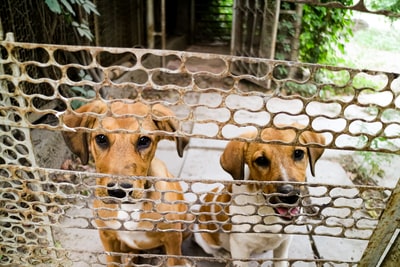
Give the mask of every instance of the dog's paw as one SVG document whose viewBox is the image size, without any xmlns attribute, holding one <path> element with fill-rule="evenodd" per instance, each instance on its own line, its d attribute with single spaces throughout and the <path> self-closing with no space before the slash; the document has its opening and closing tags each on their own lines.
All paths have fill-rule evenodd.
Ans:
<svg viewBox="0 0 400 267">
<path fill-rule="evenodd" d="M 222 248 L 220 249 L 215 251 L 213 254 L 215 257 L 228 258 L 232 257 L 231 256 L 230 252 Z"/>
</svg>

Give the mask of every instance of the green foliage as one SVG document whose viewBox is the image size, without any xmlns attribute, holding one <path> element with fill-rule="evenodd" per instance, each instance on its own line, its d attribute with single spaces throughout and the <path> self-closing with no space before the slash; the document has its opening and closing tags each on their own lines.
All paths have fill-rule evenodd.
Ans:
<svg viewBox="0 0 400 267">
<path fill-rule="evenodd" d="M 201 42 L 218 41 L 229 43 L 231 36 L 231 32 L 233 17 L 233 0 L 210 0 L 208 1 L 200 1 L 196 2 L 196 5 L 199 5 L 203 11 L 198 18 L 199 19 L 196 23 L 199 30 L 199 36 L 196 36 Z"/>
<path fill-rule="evenodd" d="M 74 86 L 72 87 L 71 88 L 71 93 L 72 93 L 74 97 L 82 97 L 90 99 L 95 97 L 96 96 L 96 92 L 92 89 L 84 87 Z M 72 100 L 71 102 L 71 106 L 74 110 L 78 108 L 84 104 L 84 102 L 80 100 Z M 78 75 L 84 80 L 88 80 L 91 81 L 92 79 L 92 77 L 88 74 L 87 74 L 82 70 L 81 70 Z"/>
<path fill-rule="evenodd" d="M 386 162 L 389 166 L 395 156 L 391 154 L 380 153 L 365 151 L 359 151 L 355 153 L 361 158 L 361 159 L 357 168 L 357 172 L 361 180 L 368 181 L 375 177 L 384 178 L 385 174 L 385 170 L 381 167 Z"/>
<path fill-rule="evenodd" d="M 83 20 L 83 23 L 79 24 L 78 22 L 74 21 L 70 24 L 74 27 L 75 27 L 81 37 L 85 37 L 90 41 L 92 41 L 94 37 L 90 30 L 89 25 L 88 27 L 88 22 L 85 20 Z"/>
<path fill-rule="evenodd" d="M 96 15 L 100 15 L 97 10 L 96 5 L 89 0 L 44 0 L 49 9 L 54 13 L 59 15 L 63 15 L 66 21 L 72 25 L 77 31 L 80 36 L 86 38 L 90 41 L 92 41 L 94 37 L 90 30 L 88 21 L 83 18 L 79 15 L 80 13 L 74 10 L 81 8 L 87 16 L 92 14 L 92 13 Z"/>
<path fill-rule="evenodd" d="M 86 18 L 92 14 L 96 15 L 100 15 L 95 4 L 90 0 L 43 0 L 51 12 L 64 17 L 66 23 L 71 25 L 81 37 L 83 37 L 90 41 L 92 41 L 94 37 L 90 30 L 89 23 Z M 94 98 L 96 94 L 91 88 L 81 87 L 75 86 L 71 87 L 70 94 L 74 97 Z M 79 108 L 84 102 L 80 100 L 71 100 L 71 107 L 74 109 Z M 83 79 L 92 80 L 92 77 L 88 74 L 87 74 L 82 70 L 77 74 Z"/>
<path fill-rule="evenodd" d="M 385 170 L 385 166 L 391 166 L 392 162 L 395 158 L 394 154 L 385 153 L 368 151 L 355 151 L 355 157 L 345 158 L 342 163 L 344 168 L 349 172 L 353 173 L 353 181 L 360 184 L 375 184 L 374 178 L 384 178 L 386 174 Z M 399 150 L 398 146 L 386 137 L 382 136 L 374 138 L 371 142 L 371 148 L 378 150 L 380 148 L 385 147 L 394 150 Z M 362 145 L 369 139 L 365 135 L 361 135 L 359 140 L 359 144 Z M 370 113 L 376 115 L 377 111 L 371 108 Z M 367 127 L 362 131 L 368 132 Z M 393 115 L 391 112 L 387 116 Z"/>
<path fill-rule="evenodd" d="M 284 88 L 285 90 L 288 95 L 300 95 L 304 97 L 310 97 L 314 95 L 317 91 L 317 89 L 315 85 L 313 84 L 308 84 L 310 83 L 303 84 L 290 81 L 288 81 L 287 83 L 286 81 Z"/>
<path fill-rule="evenodd" d="M 352 155 L 348 155 L 343 157 L 340 161 L 343 167 L 349 175 L 349 178 L 356 184 L 373 185 L 377 185 L 377 178 L 382 179 L 386 176 L 385 167 L 383 166 L 390 166 L 395 158 L 393 154 L 380 153 L 367 151 L 357 151 Z"/>
<path fill-rule="evenodd" d="M 96 94 L 95 91 L 88 89 L 80 87 L 72 87 L 71 89 L 72 93 L 76 96 L 81 96 L 90 99 L 90 98 L 94 98 Z M 72 100 L 71 102 L 71 106 L 74 110 L 80 107 L 84 104 L 84 102 L 79 100 Z"/>
<path fill-rule="evenodd" d="M 352 28 L 351 11 L 344 9 L 332 8 L 304 5 L 302 23 L 302 32 L 300 36 L 300 59 L 305 62 L 315 63 L 336 64 L 339 60 L 336 56 L 336 49 L 344 53 L 344 47 L 345 43 L 352 35 Z M 353 0 L 342 0 L 341 2 L 347 5 L 351 5 Z"/>
<path fill-rule="evenodd" d="M 382 10 L 391 11 L 394 13 L 400 13 L 400 0 L 370 0 L 367 7 L 373 10 Z"/>
<path fill-rule="evenodd" d="M 353 87 L 358 89 L 363 88 L 367 88 L 371 89 L 375 91 L 379 91 L 381 89 L 385 87 L 386 81 L 384 80 L 373 80 L 369 77 L 367 77 L 359 75 L 353 78 L 352 83 Z"/>
</svg>

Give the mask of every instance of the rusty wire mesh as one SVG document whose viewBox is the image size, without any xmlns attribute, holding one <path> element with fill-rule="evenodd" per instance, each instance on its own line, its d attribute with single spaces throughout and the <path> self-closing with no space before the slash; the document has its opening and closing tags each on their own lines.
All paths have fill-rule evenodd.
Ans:
<svg viewBox="0 0 400 267">
<path fill-rule="evenodd" d="M 94 180 L 102 174 L 41 168 L 35 163 L 29 136 L 29 129 L 46 129 L 54 131 L 71 131 L 63 122 L 65 111 L 71 111 L 73 106 L 98 99 L 103 100 L 122 96 L 132 102 L 140 101 L 150 105 L 160 103 L 174 110 L 180 126 L 170 135 L 204 139 L 227 140 L 238 139 L 237 134 L 250 129 L 258 133 L 255 138 L 247 141 L 268 142 L 287 145 L 322 146 L 314 143 L 301 143 L 301 136 L 310 131 L 325 134 L 327 141 L 325 148 L 399 153 L 400 140 L 399 131 L 400 82 L 399 74 L 252 58 L 157 50 L 66 46 L 5 42 L 0 43 L 2 69 L 0 73 L 1 90 L 0 99 L 1 152 L 0 163 L 1 200 L 0 209 L 2 229 L 0 262 L 4 264 L 29 265 L 49 264 L 59 266 L 86 264 L 92 266 L 104 264 L 104 252 L 90 252 L 90 257 L 84 255 L 87 248 L 62 248 L 52 240 L 51 233 L 55 228 L 97 230 L 92 204 L 96 187 Z M 308 183 L 301 185 L 307 188 L 300 200 L 305 211 L 298 220 L 275 225 L 276 232 L 302 235 L 329 236 L 368 241 L 392 192 L 392 188 L 376 186 L 348 186 Z M 188 196 L 184 203 L 191 218 L 180 221 L 184 226 L 182 231 L 192 231 L 192 225 L 198 223 L 198 205 L 204 192 L 196 188 L 206 180 L 196 180 L 180 177 L 176 179 L 184 184 L 184 193 Z M 250 232 L 271 232 L 263 219 L 273 215 L 259 213 L 257 205 L 246 223 Z M 291 130 L 295 137 L 286 143 L 281 140 L 262 140 L 261 130 L 268 127 Z M 336 261 L 308 259 L 287 259 L 291 266 L 304 263 L 357 265 L 354 261 Z M 200 262 L 231 264 L 233 259 L 182 256 L 200 266 Z M 258 76 L 233 73 L 237 63 L 259 69 Z M 131 63 L 118 65 L 101 62 L 104 56 L 117 59 L 129 57 Z M 140 255 L 158 260 L 157 265 L 162 265 L 167 256 L 157 253 Z M 85 54 L 86 62 L 80 63 L 67 61 L 75 53 Z M 247 260 L 260 267 L 274 260 L 262 258 Z M 129 222 L 121 221 L 115 229 L 130 230 Z M 236 182 L 208 179 L 207 184 L 222 183 L 226 185 Z M 101 76 L 101 81 L 93 81 L 88 74 L 94 71 Z M 118 132 L 131 133 L 144 132 L 140 129 L 133 131 L 119 128 Z M 164 178 L 146 177 L 153 185 Z M 158 231 L 157 222 L 143 231 Z M 267 86 L 261 87 L 248 81 L 257 81 Z M 238 224 L 233 214 L 228 222 Z M 79 129 L 87 132 L 105 129 Z M 216 221 L 219 231 L 226 231 Z M 160 131 L 146 134 L 168 134 Z M 303 94 L 293 94 L 296 88 Z M 135 254 L 124 254 L 128 259 Z M 133 180 L 144 177 L 128 177 Z M 239 183 L 255 183 L 248 180 Z M 292 126 L 296 122 L 303 126 Z"/>
<path fill-rule="evenodd" d="M 30 44 L 13 44 L 4 42 L 2 47 L 4 74 L 4 98 L 10 99 L 12 103 L 17 102 L 15 95 L 22 95 L 28 105 L 7 108 L 2 118 L 7 119 L 16 116 L 19 120 L 11 120 L 9 125 L 36 128 L 48 127 L 37 122 L 38 117 L 47 115 L 54 119 L 51 128 L 63 130 L 62 113 L 73 99 L 87 102 L 101 97 L 101 90 L 113 95 L 113 91 L 133 89 L 129 92 L 135 100 L 149 103 L 164 102 L 173 108 L 179 108 L 180 127 L 175 134 L 193 137 L 229 140 L 233 138 L 231 129 L 250 127 L 256 130 L 261 127 L 279 127 L 278 124 L 296 122 L 305 124 L 300 130 L 295 127 L 283 127 L 296 130 L 296 137 L 289 144 L 299 143 L 298 139 L 304 132 L 311 131 L 325 134 L 328 140 L 326 147 L 343 149 L 366 150 L 398 153 L 398 134 L 399 79 L 398 74 L 366 70 L 361 70 L 279 61 L 272 61 L 254 58 L 224 56 L 168 51 L 158 51 L 140 50 L 75 47 L 49 46 Z M 103 54 L 123 55 L 130 54 L 135 63 L 130 67 L 110 65 L 103 66 L 99 61 Z M 244 63 L 256 68 L 263 68 L 265 72 L 256 77 L 249 75 L 236 75 L 231 73 L 232 67 Z M 68 89 L 75 86 L 95 93 L 91 99 L 68 95 Z M 68 55 L 74 53 L 85 53 L 89 60 L 84 64 L 66 62 Z M 80 70 L 88 71 L 92 70 L 103 74 L 101 82 L 91 81 L 87 76 L 80 74 Z M 253 90 L 247 84 L 250 79 L 257 81 L 270 81 L 270 87 Z M 29 58 L 29 52 L 42 51 L 40 58 L 27 59 L 19 59 L 19 53 L 25 53 Z M 209 104 L 195 101 L 201 95 L 211 95 L 213 103 Z M 46 104 L 56 101 L 61 111 L 46 109 Z M 165 56 L 171 64 L 165 67 L 156 66 Z M 284 95 L 288 91 L 292 91 L 297 88 L 304 95 Z M 289 77 L 293 69 L 302 73 L 301 78 Z M 14 77 L 13 68 L 14 64 L 22 74 L 18 77 Z M 189 126 L 195 121 L 200 129 L 193 131 Z M 219 81 L 218 87 L 209 87 L 210 81 Z M 261 122 L 253 122 L 248 117 L 261 118 Z M 264 141 L 258 133 L 254 141 Z M 201 126 L 208 129 L 206 133 L 201 132 Z M 243 99 L 251 99 L 251 104 L 246 103 Z M 215 119 L 216 112 L 220 115 Z M 285 103 L 291 109 L 286 109 Z"/>
</svg>

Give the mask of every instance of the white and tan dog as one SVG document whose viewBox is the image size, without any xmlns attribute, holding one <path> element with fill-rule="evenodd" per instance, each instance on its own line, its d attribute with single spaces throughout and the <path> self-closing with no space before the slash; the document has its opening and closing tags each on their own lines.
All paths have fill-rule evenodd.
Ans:
<svg viewBox="0 0 400 267">
<path fill-rule="evenodd" d="M 301 212 L 300 188 L 286 182 L 304 182 L 306 178 L 306 170 L 309 163 L 313 176 L 315 163 L 323 153 L 323 148 L 311 148 L 272 144 L 265 144 L 252 142 L 230 141 L 221 156 L 220 162 L 224 170 L 230 173 L 235 180 L 266 181 L 276 181 L 283 182 L 274 184 L 253 183 L 233 184 L 225 188 L 216 188 L 210 193 L 204 196 L 203 203 L 200 209 L 199 223 L 196 227 L 195 240 L 205 252 L 217 256 L 224 256 L 228 252 L 232 258 L 241 259 L 249 258 L 254 254 L 262 253 L 269 250 L 273 250 L 273 257 L 283 259 L 288 257 L 288 252 L 291 236 L 279 233 L 282 226 L 297 218 Z M 270 128 L 263 130 L 261 136 L 263 140 L 276 140 L 288 143 L 294 140 L 295 134 L 293 130 L 285 129 L 279 130 Z M 325 144 L 325 139 L 321 134 L 306 132 L 298 139 L 305 144 Z M 246 261 L 235 261 L 234 266 L 249 266 Z M 255 137 L 255 133 L 251 132 L 241 136 L 248 139 Z M 287 262 L 277 261 L 274 266 L 287 266 Z M 226 233 L 218 229 L 215 221 L 219 224 Z M 248 167 L 248 174 L 245 178 L 245 167 Z"/>
<path fill-rule="evenodd" d="M 97 172 L 107 174 L 130 176 L 121 180 L 106 176 L 96 179 L 95 199 L 93 204 L 95 212 L 96 223 L 99 228 L 101 240 L 106 251 L 111 253 L 107 257 L 108 266 L 121 265 L 121 256 L 117 253 L 137 252 L 163 246 L 167 255 L 181 255 L 181 247 L 183 240 L 182 226 L 179 222 L 186 219 L 187 207 L 182 203 L 183 197 L 181 186 L 178 182 L 158 181 L 151 185 L 145 179 L 132 179 L 133 176 L 151 176 L 172 177 L 164 163 L 154 157 L 158 141 L 162 138 L 158 135 L 145 135 L 133 133 L 111 133 L 106 130 L 126 130 L 137 131 L 140 126 L 146 131 L 152 131 L 159 130 L 173 133 L 177 128 L 177 124 L 173 117 L 172 111 L 159 104 L 150 107 L 142 103 L 127 103 L 120 101 L 113 101 L 107 104 L 101 101 L 95 101 L 85 105 L 73 112 L 67 113 L 64 118 L 65 124 L 69 127 L 81 127 L 99 129 L 89 133 L 81 131 L 63 133 L 66 143 L 71 150 L 80 157 L 83 164 L 88 162 L 89 152 L 92 154 Z M 167 266 L 189 266 L 187 262 L 181 259 L 172 257 L 167 260 Z M 178 153 L 181 157 L 188 140 L 184 138 L 176 138 Z M 112 230 L 118 229 L 124 225 L 125 230 Z"/>
</svg>

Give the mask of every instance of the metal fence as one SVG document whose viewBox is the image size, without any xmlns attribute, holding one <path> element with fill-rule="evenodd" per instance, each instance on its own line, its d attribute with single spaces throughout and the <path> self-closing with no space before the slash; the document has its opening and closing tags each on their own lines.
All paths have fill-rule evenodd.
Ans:
<svg viewBox="0 0 400 267">
<path fill-rule="evenodd" d="M 93 181 L 102 174 L 80 171 L 70 171 L 39 167 L 29 135 L 33 129 L 44 129 L 56 132 L 73 130 L 64 125 L 64 115 L 76 105 L 96 100 L 107 101 L 122 96 L 130 101 L 147 103 L 150 107 L 160 102 L 175 111 L 178 128 L 174 133 L 152 132 L 146 134 L 165 134 L 197 140 L 215 140 L 219 142 L 234 140 L 318 147 L 322 145 L 301 142 L 303 135 L 310 131 L 323 134 L 327 141 L 323 147 L 327 149 L 356 150 L 399 154 L 400 138 L 399 110 L 400 74 L 252 58 L 159 50 L 65 46 L 11 42 L 10 38 L 0 43 L 1 60 L 0 81 L 0 135 L 1 147 L 0 196 L 1 250 L 0 261 L 2 265 L 95 266 L 104 264 L 105 251 L 92 251 L 87 247 L 65 248 L 52 238 L 55 231 L 83 230 L 82 234 L 97 229 L 92 204 L 97 186 Z M 398 188 L 366 185 L 332 185 L 325 182 L 300 184 L 308 189 L 301 200 L 305 210 L 301 220 L 280 224 L 278 232 L 310 237 L 326 236 L 354 240 L 371 240 L 368 252 L 361 260 L 342 259 L 288 258 L 289 266 L 328 266 L 332 265 L 353 266 L 360 264 L 377 250 L 379 238 L 391 238 L 398 226 L 399 195 Z M 198 205 L 204 192 L 197 189 L 200 184 L 234 184 L 238 181 L 221 180 L 214 176 L 203 179 L 174 178 L 184 184 L 187 212 L 193 215 L 192 219 L 182 221 L 185 231 L 193 231 L 192 226 L 198 222 L 199 212 Z M 230 266 L 232 259 L 206 257 L 197 255 L 182 255 L 197 266 Z M 287 129 L 293 133 L 293 139 L 287 142 L 280 140 L 263 140 L 261 132 L 264 128 Z M 231 73 L 235 64 L 240 63 L 263 65 L 264 72 L 257 75 Z M 116 57 L 129 55 L 132 65 L 102 64 L 101 59 L 104 55 Z M 88 59 L 86 65 L 68 61 L 68 54 L 84 53 Z M 159 266 L 165 262 L 166 256 L 157 252 L 139 255 L 157 260 Z M 248 259 L 255 266 L 266 266 L 277 259 L 262 258 Z M 258 132 L 253 139 L 237 138 L 237 134 L 250 129 Z M 300 80 L 282 75 L 294 69 L 304 74 Z M 251 85 L 250 80 L 270 83 L 269 89 Z M 101 74 L 101 81 L 93 81 L 88 74 L 92 71 Z M 256 232 L 260 223 L 249 222 L 249 232 Z M 291 95 L 286 92 L 295 87 L 301 91 L 303 95 Z M 155 220 L 153 226 L 145 231 L 160 231 Z M 145 177 L 155 183 L 165 178 Z M 118 132 L 131 133 L 145 132 L 119 129 Z M 128 230 L 122 220 L 118 230 Z M 292 122 L 301 123 L 303 127 L 291 126 Z M 129 260 L 135 254 L 123 254 Z M 218 231 L 224 231 L 223 225 L 218 225 Z M 82 131 L 94 131 L 91 129 L 78 129 Z M 256 183 L 249 181 L 240 181 L 240 183 Z M 144 177 L 128 177 L 133 180 Z M 380 236 L 374 238 L 376 231 Z M 161 64 L 166 59 L 167 65 Z"/>
</svg>

